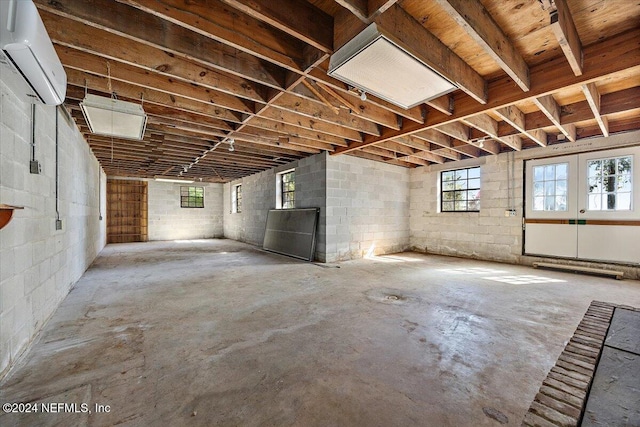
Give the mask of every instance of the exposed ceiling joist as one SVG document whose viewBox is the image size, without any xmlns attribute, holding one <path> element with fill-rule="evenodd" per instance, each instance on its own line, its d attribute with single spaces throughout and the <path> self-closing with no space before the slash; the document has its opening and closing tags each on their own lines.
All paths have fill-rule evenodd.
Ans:
<svg viewBox="0 0 640 427">
<path fill-rule="evenodd" d="M 600 128 L 604 137 L 609 136 L 609 127 L 607 118 L 601 114 L 601 96 L 598 89 L 594 83 L 590 83 L 581 86 L 586 99 Z"/>
<path fill-rule="evenodd" d="M 636 42 L 640 37 L 640 29 L 636 29 L 618 35 L 602 42 L 585 48 L 585 71 L 581 76 L 576 76 L 571 72 L 565 61 L 554 61 L 540 64 L 530 69 L 531 87 L 529 92 L 513 91 L 510 79 L 501 79 L 490 82 L 488 91 L 491 95 L 487 104 L 483 105 L 477 103 L 471 98 L 460 94 L 455 97 L 455 112 L 450 116 L 443 114 L 430 114 L 424 124 L 408 123 L 399 131 L 384 129 L 380 137 L 366 137 L 364 141 L 351 143 L 348 148 L 339 148 L 332 154 L 336 155 L 351 152 L 365 146 L 375 144 L 379 142 L 413 134 L 417 132 L 484 112 L 501 108 L 523 101 L 527 101 L 568 88 L 606 78 L 622 72 L 640 72 L 640 65 L 637 60 L 640 55 L 640 49 Z"/>
<path fill-rule="evenodd" d="M 573 71 L 576 76 L 582 75 L 583 69 L 583 54 L 581 42 L 572 16 L 566 0 L 553 0 L 556 9 L 550 12 L 550 21 L 551 27 L 559 43 L 561 48 Z"/>
<path fill-rule="evenodd" d="M 472 39 L 480 45 L 485 52 L 489 54 L 523 91 L 528 91 L 530 86 L 528 66 L 514 45 L 495 22 L 479 0 L 437 0 L 438 4 L 470 35 Z"/>
<path fill-rule="evenodd" d="M 500 116 L 503 120 L 511 125 L 515 129 L 524 134 L 529 138 L 541 146 L 547 146 L 547 136 L 544 130 L 538 129 L 527 130 L 526 125 L 526 117 L 524 113 L 514 105 L 494 110 L 496 114 Z"/>
<path fill-rule="evenodd" d="M 275 2 L 271 0 L 220 0 L 226 4 L 246 14 L 264 22 L 329 54 L 333 49 L 333 18 L 309 3 L 293 0 L 279 0 Z"/>
<path fill-rule="evenodd" d="M 573 124 L 562 124 L 560 119 L 561 111 L 560 107 L 551 94 L 542 97 L 536 98 L 533 101 L 538 107 L 549 119 L 564 135 L 567 138 L 572 142 L 576 142 L 576 126 Z"/>
</svg>

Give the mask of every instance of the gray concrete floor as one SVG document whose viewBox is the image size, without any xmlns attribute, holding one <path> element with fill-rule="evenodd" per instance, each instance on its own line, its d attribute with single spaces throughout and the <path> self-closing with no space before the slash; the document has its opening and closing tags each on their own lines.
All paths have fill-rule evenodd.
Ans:
<svg viewBox="0 0 640 427">
<path fill-rule="evenodd" d="M 342 263 L 336 268 L 295 261 L 229 240 L 108 245 L 60 306 L 26 356 L 1 384 L 0 402 L 29 402 L 88 403 L 91 413 L 0 414 L 0 425 L 110 425 L 339 426 L 446 426 L 519 425 L 540 385 L 593 299 L 640 306 L 640 283 L 533 269 L 525 267 L 410 253 Z M 108 405 L 111 412 L 96 413 L 95 404 Z"/>
</svg>

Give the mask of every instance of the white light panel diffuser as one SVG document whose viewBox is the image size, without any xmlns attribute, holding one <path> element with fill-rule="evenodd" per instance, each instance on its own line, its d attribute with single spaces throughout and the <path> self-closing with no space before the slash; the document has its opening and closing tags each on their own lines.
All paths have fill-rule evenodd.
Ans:
<svg viewBox="0 0 640 427">
<path fill-rule="evenodd" d="M 375 24 L 372 24 L 332 55 L 328 74 L 353 86 L 375 95 L 403 108 L 407 109 L 457 89 L 457 87 L 381 33 Z"/>
<path fill-rule="evenodd" d="M 92 133 L 114 137 L 139 140 L 143 138 L 146 125 L 147 117 L 142 107 L 139 104 L 88 94 L 80 105 L 83 113 Z"/>
</svg>

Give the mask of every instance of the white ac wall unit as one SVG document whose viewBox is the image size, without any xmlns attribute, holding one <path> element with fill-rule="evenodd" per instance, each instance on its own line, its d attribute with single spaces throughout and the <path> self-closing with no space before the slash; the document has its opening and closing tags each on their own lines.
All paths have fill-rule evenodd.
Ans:
<svg viewBox="0 0 640 427">
<path fill-rule="evenodd" d="M 328 74 L 333 77 L 359 89 L 377 96 L 403 108 L 408 109 L 426 101 L 456 90 L 456 86 L 413 55 L 408 47 L 402 45 L 393 35 L 386 32 L 373 22 L 360 33 L 333 54 L 330 59 Z"/>
<path fill-rule="evenodd" d="M 3 55 L 21 75 L 41 102 L 45 104 L 58 105 L 63 102 L 66 94 L 67 76 L 53 46 L 35 5 L 32 0 L 0 0 L 0 46 Z"/>
</svg>

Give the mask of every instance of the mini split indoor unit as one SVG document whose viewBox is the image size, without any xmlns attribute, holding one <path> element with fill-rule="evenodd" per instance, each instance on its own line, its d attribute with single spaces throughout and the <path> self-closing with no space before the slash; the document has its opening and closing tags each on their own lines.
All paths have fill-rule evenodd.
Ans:
<svg viewBox="0 0 640 427">
<path fill-rule="evenodd" d="M 11 68 L 12 73 L 18 74 L 20 78 L 14 79 L 20 82 L 20 88 L 26 94 L 45 104 L 58 105 L 64 101 L 66 92 L 67 76 L 44 26 L 37 9 L 32 0 L 0 0 L 0 62 Z"/>
</svg>

